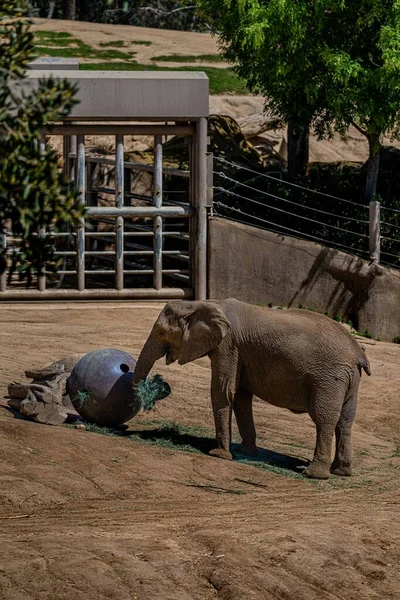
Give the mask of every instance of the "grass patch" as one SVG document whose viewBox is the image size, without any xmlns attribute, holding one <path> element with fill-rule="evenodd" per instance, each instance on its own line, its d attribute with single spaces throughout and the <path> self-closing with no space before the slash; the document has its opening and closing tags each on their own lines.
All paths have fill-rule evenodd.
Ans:
<svg viewBox="0 0 400 600">
<path fill-rule="evenodd" d="M 99 46 L 107 48 L 107 47 L 116 48 L 121 48 L 126 46 L 126 42 L 122 40 L 114 40 L 116 41 L 104 42 L 99 42 Z"/>
<path fill-rule="evenodd" d="M 245 82 L 241 80 L 229 69 L 209 67 L 203 67 L 199 68 L 193 67 L 188 67 L 175 69 L 159 67 L 151 65 L 144 65 L 133 62 L 119 62 L 109 63 L 105 62 L 97 63 L 87 63 L 80 65 L 80 70 L 117 70 L 126 71 L 124 70 L 139 71 L 145 70 L 152 71 L 200 71 L 205 73 L 209 79 L 210 94 L 220 94 L 225 93 L 244 94 L 248 93 Z"/>
<path fill-rule="evenodd" d="M 121 59 L 125 60 L 129 59 L 130 54 L 116 50 L 107 50 L 97 51 L 82 42 L 75 44 L 75 41 L 73 45 L 69 45 L 61 48 L 54 46 L 36 46 L 36 50 L 41 56 L 45 56 L 69 58 L 81 58 L 107 60 L 117 60 Z"/>
<path fill-rule="evenodd" d="M 169 62 L 189 62 L 187 63 L 196 62 L 217 62 L 219 63 L 224 62 L 223 58 L 218 54 L 187 55 L 175 54 L 170 55 L 164 55 L 156 56 L 151 58 L 152 61 Z"/>
<path fill-rule="evenodd" d="M 105 48 L 125 48 L 129 45 L 138 45 L 149 46 L 153 44 L 149 41 L 134 41 L 114 40 L 116 41 L 104 42 L 99 42 L 99 46 Z"/>
<path fill-rule="evenodd" d="M 54 32 L 37 32 L 37 38 L 36 51 L 41 55 L 53 56 L 67 58 L 84 58 L 104 60 L 109 60 L 120 59 L 125 60 L 129 59 L 129 54 L 114 49 L 102 50 L 97 50 L 68 33 Z"/>
<path fill-rule="evenodd" d="M 155 65 L 145 65 L 137 63 L 132 57 L 135 53 L 133 51 L 123 52 L 117 49 L 122 41 L 110 42 L 101 42 L 102 49 L 96 49 L 67 33 L 45 31 L 36 33 L 37 40 L 36 49 L 39 56 L 93 59 L 103 61 L 98 63 L 85 63 L 80 65 L 80 70 L 106 70 L 139 71 L 143 70 L 154 71 L 202 71 L 209 77 L 210 94 L 220 94 L 225 93 L 244 94 L 248 93 L 245 82 L 241 80 L 228 68 L 205 67 L 184 67 L 176 69 L 159 67 Z M 202 57 L 190 57 L 207 60 L 203 57 L 215 57 L 219 55 L 202 55 Z M 134 44 L 150 45 L 151 42 L 141 42 L 130 42 Z"/>
<path fill-rule="evenodd" d="M 123 438 L 149 444 L 163 449 L 178 450 L 199 454 L 207 454 L 215 445 L 214 437 L 212 432 L 200 427 L 188 427 L 178 423 L 172 422 L 160 422 L 154 421 L 144 422 L 137 425 L 138 427 L 143 426 L 143 429 L 138 429 L 130 430 L 106 427 L 91 423 L 80 421 L 83 422 L 88 432 L 104 435 L 115 438 Z M 74 428 L 74 424 L 66 426 Z"/>
</svg>

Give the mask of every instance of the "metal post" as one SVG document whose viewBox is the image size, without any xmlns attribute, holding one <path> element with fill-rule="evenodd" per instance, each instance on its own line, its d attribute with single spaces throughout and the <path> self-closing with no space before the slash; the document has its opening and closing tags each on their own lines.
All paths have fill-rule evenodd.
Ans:
<svg viewBox="0 0 400 600">
<path fill-rule="evenodd" d="M 186 138 L 189 148 L 189 203 L 191 208 L 195 210 L 196 187 L 195 185 L 197 180 L 196 175 L 196 141 L 195 137 Z M 194 287 L 194 274 L 196 270 L 195 260 L 196 258 L 194 234 L 195 228 L 194 218 L 190 218 L 188 223 L 189 239 L 188 243 L 190 271 L 190 283 L 191 287 Z"/>
<path fill-rule="evenodd" d="M 46 278 L 45 271 L 46 265 L 44 261 L 39 267 L 38 277 L 37 284 L 37 289 L 41 292 L 45 291 L 46 287 Z M 40 143 L 39 149 L 41 154 L 46 152 L 46 137 L 42 133 Z M 39 230 L 39 234 L 40 242 L 43 243 L 45 242 L 46 234 L 45 228 L 41 227 Z"/>
<path fill-rule="evenodd" d="M 205 300 L 207 296 L 207 212 L 206 208 L 207 188 L 207 119 L 203 117 L 197 122 L 196 133 L 196 190 L 195 205 L 196 209 L 195 246 L 195 296 L 197 300 Z"/>
<path fill-rule="evenodd" d="M 69 166 L 69 177 L 75 181 L 77 177 L 76 169 L 77 155 L 77 143 L 78 135 L 71 135 L 69 138 L 69 153 L 75 156 L 74 157 L 70 157 L 68 162 Z"/>
<path fill-rule="evenodd" d="M 132 173 L 131 169 L 129 168 L 125 168 L 124 173 L 124 196 L 127 192 L 131 194 Z M 128 196 L 129 197 L 124 197 L 124 206 L 130 206 L 131 202 L 130 201 L 130 197 Z"/>
<path fill-rule="evenodd" d="M 82 204 L 85 204 L 85 138 L 82 134 L 77 137 L 77 142 L 76 181 L 79 194 L 79 199 Z M 78 226 L 77 239 L 77 268 L 78 290 L 82 292 L 85 288 L 85 228 L 84 221 L 83 218 L 79 227 Z"/>
<path fill-rule="evenodd" d="M 7 263 L 7 258 L 6 251 L 7 245 L 6 234 L 6 230 L 5 226 L 0 227 L 0 268 L 3 261 L 1 256 L 4 256 L 4 271 L 0 275 L 0 292 L 5 292 L 7 288 L 7 273 L 6 269 Z"/>
<path fill-rule="evenodd" d="M 158 290 L 162 289 L 162 242 L 163 238 L 162 233 L 162 216 L 155 216 L 153 224 L 153 229 L 154 233 L 153 244 L 154 255 L 153 264 L 154 273 L 153 278 L 153 284 L 155 289 Z M 162 136 L 157 134 L 154 139 L 154 165 L 153 188 L 153 203 L 156 208 L 162 208 L 162 177 L 163 173 Z"/>
<path fill-rule="evenodd" d="M 380 260 L 380 202 L 376 201 L 372 201 L 369 205 L 369 248 L 370 260 L 379 264 Z"/>
<path fill-rule="evenodd" d="M 70 175 L 70 165 L 69 161 L 70 145 L 70 136 L 63 135 L 63 172 L 68 178 Z"/>
<path fill-rule="evenodd" d="M 115 204 L 117 208 L 123 208 L 124 204 L 124 136 L 119 134 L 115 138 Z M 115 220 L 115 225 L 116 241 L 115 245 L 116 257 L 116 270 L 115 268 L 116 286 L 117 290 L 122 290 L 124 287 L 124 220 L 122 216 L 118 216 Z"/>
</svg>

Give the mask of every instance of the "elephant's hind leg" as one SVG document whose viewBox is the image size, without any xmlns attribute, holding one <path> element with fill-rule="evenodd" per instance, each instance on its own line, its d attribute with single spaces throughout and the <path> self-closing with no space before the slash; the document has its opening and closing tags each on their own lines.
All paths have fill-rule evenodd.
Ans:
<svg viewBox="0 0 400 600">
<path fill-rule="evenodd" d="M 252 404 L 253 394 L 242 388 L 238 388 L 234 397 L 234 411 L 240 435 L 242 439 L 242 442 L 239 448 L 239 452 L 252 456 L 257 455 L 256 438 L 256 432 L 253 417 Z"/>
<path fill-rule="evenodd" d="M 336 445 L 336 450 L 334 460 L 331 467 L 331 473 L 342 476 L 352 476 L 352 460 L 351 437 L 351 433 L 353 422 L 356 414 L 359 380 L 360 378 L 358 372 L 355 375 L 355 380 L 343 406 L 338 423 L 335 429 Z"/>
<path fill-rule="evenodd" d="M 340 386 L 333 390 L 330 386 L 326 388 L 320 387 L 315 390 L 313 396 L 310 407 L 309 413 L 316 426 L 317 439 L 313 459 L 311 463 L 304 473 L 310 478 L 327 479 L 330 477 L 332 444 L 335 429 L 339 420 L 345 394 L 345 390 Z"/>
</svg>

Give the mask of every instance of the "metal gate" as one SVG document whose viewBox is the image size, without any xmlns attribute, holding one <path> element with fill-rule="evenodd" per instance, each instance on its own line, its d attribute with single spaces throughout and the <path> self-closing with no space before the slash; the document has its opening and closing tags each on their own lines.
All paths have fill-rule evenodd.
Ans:
<svg viewBox="0 0 400 600">
<path fill-rule="evenodd" d="M 56 233 L 42 231 L 41 235 L 52 236 L 56 247 L 56 254 L 63 262 L 55 280 L 47 274 L 37 277 L 35 288 L 27 289 L 5 273 L 0 277 L 0 300 L 22 299 L 156 298 L 206 298 L 207 186 L 207 120 L 205 116 L 166 118 L 165 97 L 158 115 L 146 108 L 146 121 L 165 119 L 164 124 L 133 122 L 138 118 L 143 121 L 145 114 L 123 114 L 115 105 L 109 121 L 130 120 L 123 124 L 117 122 L 106 124 L 104 118 L 85 124 L 78 122 L 89 118 L 87 108 L 72 114 L 73 121 L 57 124 L 43 131 L 43 144 L 47 135 L 63 137 L 64 170 L 78 190 L 80 200 L 87 208 L 85 217 L 77 231 Z M 154 136 L 153 160 L 151 164 L 139 164 L 125 160 L 124 136 Z M 188 148 L 188 170 L 163 167 L 163 140 L 168 136 L 183 136 Z M 113 159 L 96 156 L 86 150 L 85 136 L 115 136 L 115 155 Z M 135 184 L 138 174 L 149 173 L 152 179 L 151 193 L 138 193 Z M 113 172 L 113 184 L 102 185 L 95 176 L 100 167 L 109 167 Z M 18 250 L 18 240 L 6 233 L 0 241 L 9 254 Z M 170 190 L 165 183 L 173 177 L 179 184 L 177 190 Z M 79 90 L 84 104 L 85 84 L 84 80 Z M 121 98 L 122 89 L 115 95 Z"/>
</svg>

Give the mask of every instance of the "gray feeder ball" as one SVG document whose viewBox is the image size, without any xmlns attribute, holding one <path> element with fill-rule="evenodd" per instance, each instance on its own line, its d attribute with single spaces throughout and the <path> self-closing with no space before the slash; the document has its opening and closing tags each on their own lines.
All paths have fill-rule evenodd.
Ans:
<svg viewBox="0 0 400 600">
<path fill-rule="evenodd" d="M 117 426 L 122 424 L 134 417 L 142 407 L 140 400 L 135 395 L 133 389 L 133 374 L 136 364 L 136 360 L 126 352 L 111 347 L 93 351 L 83 356 L 73 369 L 67 383 L 67 390 L 73 405 L 76 410 L 85 420 L 106 426 Z"/>
</svg>

